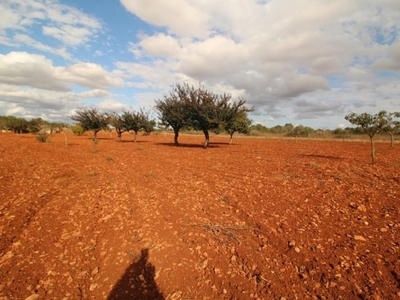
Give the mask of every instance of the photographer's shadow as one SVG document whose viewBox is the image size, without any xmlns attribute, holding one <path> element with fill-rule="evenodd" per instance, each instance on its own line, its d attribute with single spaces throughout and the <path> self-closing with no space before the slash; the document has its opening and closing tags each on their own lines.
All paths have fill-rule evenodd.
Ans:
<svg viewBox="0 0 400 300">
<path fill-rule="evenodd" d="M 160 300 L 165 299 L 158 287 L 155 281 L 155 267 L 148 261 L 149 255 L 149 250 L 146 248 L 141 250 L 141 256 L 139 260 L 131 264 L 126 270 L 122 278 L 117 283 L 109 295 L 107 299 L 110 300 L 149 299 Z"/>
</svg>

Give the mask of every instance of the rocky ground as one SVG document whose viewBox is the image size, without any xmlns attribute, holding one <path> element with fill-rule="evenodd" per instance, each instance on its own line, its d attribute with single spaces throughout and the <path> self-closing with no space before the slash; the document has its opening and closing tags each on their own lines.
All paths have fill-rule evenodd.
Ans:
<svg viewBox="0 0 400 300">
<path fill-rule="evenodd" d="M 388 142 L 377 142 L 376 165 L 370 165 L 369 142 L 250 138 L 238 137 L 230 147 L 227 137 L 212 137 L 210 149 L 202 149 L 203 136 L 181 136 L 182 147 L 172 146 L 172 135 L 139 136 L 136 144 L 127 133 L 121 142 L 104 133 L 94 149 L 90 136 L 68 136 L 69 145 L 65 147 L 63 134 L 54 134 L 48 143 L 39 143 L 32 134 L 18 135 L 2 133 L 0 139 L 0 299 L 291 299 L 400 299 L 400 145 L 391 148 Z"/>
</svg>

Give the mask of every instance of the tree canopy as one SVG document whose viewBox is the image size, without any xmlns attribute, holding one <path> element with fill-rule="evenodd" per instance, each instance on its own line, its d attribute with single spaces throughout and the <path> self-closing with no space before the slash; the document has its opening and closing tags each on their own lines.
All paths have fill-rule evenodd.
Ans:
<svg viewBox="0 0 400 300">
<path fill-rule="evenodd" d="M 227 124 L 232 131 L 233 125 L 233 120 L 243 114 L 250 110 L 245 107 L 245 101 L 241 99 L 236 102 L 231 102 L 231 94 L 223 94 L 219 95 L 207 90 L 201 84 L 198 88 L 185 84 L 177 84 L 168 95 L 164 95 L 164 100 L 157 100 L 156 105 L 162 125 L 169 126 L 173 128 L 175 134 L 174 141 L 177 146 L 178 142 L 179 131 L 183 128 L 191 128 L 197 130 L 201 130 L 205 136 L 205 149 L 209 144 L 209 131 L 217 129 L 221 127 L 226 128 Z"/>
<path fill-rule="evenodd" d="M 391 138 L 391 140 L 390 144 L 392 148 L 394 144 L 394 135 L 400 133 L 400 112 L 391 112 L 393 113 L 388 113 L 386 116 L 386 122 L 387 120 L 385 127 L 382 129 L 389 134 Z"/>
<path fill-rule="evenodd" d="M 94 139 L 97 140 L 97 133 L 101 130 L 107 129 L 108 123 L 108 116 L 104 113 L 99 112 L 98 109 L 94 108 L 83 107 L 79 108 L 71 118 L 73 120 L 80 123 L 80 124 L 85 131 L 93 130 L 94 134 Z"/>
<path fill-rule="evenodd" d="M 351 123 L 351 124 L 361 126 L 368 135 L 370 139 L 371 147 L 371 152 L 372 164 L 376 163 L 375 162 L 375 148 L 373 139 L 375 134 L 387 128 L 387 112 L 383 110 L 374 115 L 366 113 L 359 114 L 351 113 L 345 116 L 345 119 Z"/>
</svg>

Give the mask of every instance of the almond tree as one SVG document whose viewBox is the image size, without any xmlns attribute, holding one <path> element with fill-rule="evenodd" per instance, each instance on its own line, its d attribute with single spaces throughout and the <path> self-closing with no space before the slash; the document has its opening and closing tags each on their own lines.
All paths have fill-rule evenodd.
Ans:
<svg viewBox="0 0 400 300">
<path fill-rule="evenodd" d="M 94 138 L 93 141 L 95 145 L 97 142 L 97 134 L 99 131 L 107 129 L 108 123 L 108 117 L 105 113 L 101 113 L 95 108 L 82 107 L 77 110 L 73 116 L 71 116 L 71 119 L 79 123 L 85 131 L 89 130 L 93 130 L 94 134 Z"/>
<path fill-rule="evenodd" d="M 196 88 L 187 84 L 178 84 L 173 87 L 173 91 L 168 95 L 164 96 L 164 101 L 160 100 L 156 101 L 156 108 L 159 112 L 160 119 L 162 124 L 172 127 L 175 134 L 174 141 L 177 146 L 178 142 L 179 131 L 184 127 L 192 128 L 196 130 L 200 130 L 204 133 L 205 139 L 204 148 L 207 148 L 209 144 L 209 130 L 216 130 L 220 127 L 224 128 L 228 124 L 242 111 L 251 111 L 244 108 L 245 101 L 241 100 L 231 103 L 231 94 L 225 94 L 219 95 L 205 89 L 202 85 Z"/>
<path fill-rule="evenodd" d="M 118 136 L 118 140 L 121 141 L 123 131 L 124 132 L 128 130 L 125 127 L 123 117 L 114 112 L 108 115 L 109 120 L 109 124 L 114 127 L 116 131 Z"/>
<path fill-rule="evenodd" d="M 219 95 L 207 90 L 202 85 L 197 89 L 190 87 L 187 85 L 178 85 L 179 95 L 184 104 L 184 110 L 186 119 L 190 127 L 203 131 L 205 138 L 204 148 L 207 148 L 209 144 L 209 130 L 216 130 L 220 127 L 233 129 L 234 120 L 242 113 L 253 110 L 245 107 L 246 100 L 240 99 L 236 102 L 231 102 L 231 94 L 223 94 Z"/>
<path fill-rule="evenodd" d="M 218 128 L 220 124 L 224 122 L 224 114 L 226 111 L 231 96 L 227 94 L 219 95 L 213 93 L 205 89 L 202 85 L 197 89 L 186 84 L 182 86 L 178 86 L 181 99 L 183 100 L 185 110 L 186 118 L 192 128 L 203 131 L 205 138 L 204 148 L 207 148 L 209 144 L 209 131 Z"/>
<path fill-rule="evenodd" d="M 131 129 L 134 133 L 134 140 L 136 143 L 137 139 L 137 135 L 139 131 L 143 129 L 147 132 L 151 132 L 153 130 L 154 124 L 155 122 L 149 118 L 149 113 L 144 110 L 145 109 L 141 109 L 138 111 L 124 111 L 121 117 L 123 121 L 125 131 L 131 131 Z"/>
<path fill-rule="evenodd" d="M 375 134 L 385 129 L 387 125 L 387 119 L 386 121 L 387 111 L 381 111 L 375 115 L 371 115 L 367 113 L 358 114 L 354 113 L 350 113 L 349 115 L 345 116 L 345 119 L 351 123 L 351 124 L 361 126 L 368 135 L 370 139 L 371 147 L 371 152 L 372 164 L 376 163 L 375 162 L 375 148 L 373 139 Z"/>
<path fill-rule="evenodd" d="M 394 145 L 394 135 L 400 133 L 400 112 L 393 112 L 388 114 L 386 118 L 387 122 L 385 129 L 384 127 L 384 131 L 390 134 L 391 140 L 390 146 L 393 147 Z"/>
<path fill-rule="evenodd" d="M 247 109 L 244 105 L 244 100 L 238 100 L 240 101 L 231 105 L 227 112 L 225 116 L 226 123 L 224 126 L 225 131 L 230 135 L 230 146 L 232 143 L 233 135 L 235 132 L 244 133 L 244 134 L 248 133 L 252 122 L 248 117 L 247 112 L 254 110 L 252 109 Z"/>
<path fill-rule="evenodd" d="M 185 111 L 183 103 L 180 99 L 175 86 L 175 88 L 170 92 L 169 96 L 165 94 L 163 100 L 155 100 L 156 104 L 155 107 L 159 114 L 160 123 L 167 128 L 169 126 L 173 129 L 174 133 L 174 143 L 177 147 L 179 144 L 178 139 L 179 135 L 179 131 L 185 127 Z"/>
</svg>

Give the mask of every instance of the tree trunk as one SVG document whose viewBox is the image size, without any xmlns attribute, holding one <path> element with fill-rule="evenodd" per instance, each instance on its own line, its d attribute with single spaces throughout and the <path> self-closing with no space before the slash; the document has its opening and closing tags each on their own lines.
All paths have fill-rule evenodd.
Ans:
<svg viewBox="0 0 400 300">
<path fill-rule="evenodd" d="M 64 135 L 64 138 L 65 146 L 68 146 L 68 141 L 66 132 L 64 130 L 62 131 Z"/>
<path fill-rule="evenodd" d="M 391 141 L 390 146 L 393 147 L 394 145 L 394 138 L 393 133 L 390 133 Z"/>
<path fill-rule="evenodd" d="M 179 136 L 179 131 L 178 130 L 174 130 L 174 135 L 175 133 L 174 138 L 174 144 L 177 146 L 179 146 L 178 138 Z"/>
<path fill-rule="evenodd" d="M 98 142 L 97 135 L 98 131 L 95 130 L 94 132 L 93 143 L 93 150 L 91 151 L 96 152 L 97 152 L 97 147 L 96 147 Z"/>
<path fill-rule="evenodd" d="M 209 134 L 208 130 L 203 130 L 203 132 L 205 136 L 205 141 L 204 148 L 207 148 L 209 144 Z"/>
<path fill-rule="evenodd" d="M 372 164 L 376 163 L 375 162 L 375 148 L 374 144 L 373 137 L 370 137 L 371 147 L 371 152 Z"/>
<path fill-rule="evenodd" d="M 122 139 L 122 132 L 117 132 L 118 136 L 118 139 L 120 143 Z"/>
</svg>

